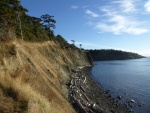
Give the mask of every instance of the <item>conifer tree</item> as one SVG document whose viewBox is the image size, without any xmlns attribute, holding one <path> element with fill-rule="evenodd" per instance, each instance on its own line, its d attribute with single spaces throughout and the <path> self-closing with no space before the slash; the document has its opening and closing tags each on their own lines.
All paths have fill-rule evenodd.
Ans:
<svg viewBox="0 0 150 113">
<path fill-rule="evenodd" d="M 55 25 L 56 21 L 54 20 L 54 16 L 50 16 L 49 14 L 44 14 L 46 15 L 42 15 L 41 18 L 42 23 L 45 30 L 46 31 L 48 31 L 49 38 L 50 38 L 52 33 L 51 28 L 55 29 Z"/>
<path fill-rule="evenodd" d="M 0 40 L 4 40 L 8 38 L 11 38 L 13 33 L 14 34 L 15 34 L 15 30 L 14 30 L 18 21 L 17 22 L 17 17 L 19 17 L 20 19 L 20 11 L 22 11 L 26 12 L 27 10 L 20 5 L 20 1 L 18 0 L 1 0 L 0 3 L 0 25 L 1 31 L 0 36 Z M 18 15 L 19 13 L 19 16 L 16 15 Z M 20 20 L 21 22 L 21 19 Z"/>
</svg>

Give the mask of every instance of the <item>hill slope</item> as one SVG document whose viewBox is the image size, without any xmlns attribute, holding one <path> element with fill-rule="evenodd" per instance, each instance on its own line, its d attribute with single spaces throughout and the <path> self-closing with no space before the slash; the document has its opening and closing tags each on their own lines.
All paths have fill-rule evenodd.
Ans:
<svg viewBox="0 0 150 113">
<path fill-rule="evenodd" d="M 78 49 L 62 49 L 60 45 L 51 41 L 40 43 L 34 43 L 19 41 L 13 41 L 15 42 L 10 42 L 6 44 L 0 44 L 0 102 L 0 112 L 3 113 L 7 112 L 8 113 L 19 112 L 24 113 L 28 112 L 29 113 L 76 113 L 72 107 L 67 100 L 68 91 L 66 85 L 72 75 L 72 70 L 75 70 L 79 66 L 86 65 L 90 65 L 87 59 L 85 52 Z"/>
<path fill-rule="evenodd" d="M 87 50 L 90 52 L 91 56 L 93 59 L 93 60 L 97 61 L 102 60 L 118 60 L 133 59 L 142 58 L 144 57 L 140 55 L 135 53 L 127 52 L 118 50 L 114 50 L 110 49 L 106 50 L 102 49 L 104 50 Z"/>
</svg>

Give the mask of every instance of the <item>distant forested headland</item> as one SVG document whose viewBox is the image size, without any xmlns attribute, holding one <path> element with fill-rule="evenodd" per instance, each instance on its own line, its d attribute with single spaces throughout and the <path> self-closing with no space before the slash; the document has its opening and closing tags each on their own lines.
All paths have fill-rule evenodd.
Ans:
<svg viewBox="0 0 150 113">
<path fill-rule="evenodd" d="M 136 53 L 128 52 L 119 50 L 107 49 L 102 49 L 100 50 L 87 50 L 90 52 L 91 56 L 92 57 L 94 61 L 105 60 L 119 60 L 134 59 L 143 58 L 145 57 Z"/>
</svg>

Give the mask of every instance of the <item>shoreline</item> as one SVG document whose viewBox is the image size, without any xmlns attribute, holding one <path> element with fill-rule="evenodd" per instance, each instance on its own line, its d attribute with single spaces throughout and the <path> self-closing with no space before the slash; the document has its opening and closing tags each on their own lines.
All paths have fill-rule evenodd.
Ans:
<svg viewBox="0 0 150 113">
<path fill-rule="evenodd" d="M 74 73 L 71 79 L 69 85 L 68 83 L 69 93 L 69 101 L 72 105 L 76 111 L 78 113 L 131 113 L 127 107 L 117 104 L 115 100 L 110 96 L 112 95 L 106 95 L 99 87 L 88 72 L 88 67 L 84 67 L 80 68 L 80 66 Z"/>
</svg>

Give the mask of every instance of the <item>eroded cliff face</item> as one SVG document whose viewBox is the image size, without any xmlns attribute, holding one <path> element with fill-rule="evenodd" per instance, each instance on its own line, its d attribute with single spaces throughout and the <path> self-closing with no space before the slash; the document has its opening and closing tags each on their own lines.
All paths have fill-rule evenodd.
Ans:
<svg viewBox="0 0 150 113">
<path fill-rule="evenodd" d="M 76 70 L 77 66 L 90 65 L 86 55 L 85 51 L 77 49 L 72 49 L 68 48 L 68 49 L 61 48 L 59 44 L 55 43 L 52 41 L 40 43 L 33 43 L 21 41 L 13 41 L 15 42 L 10 42 L 6 44 L 1 44 L 0 47 L 0 104 L 0 112 L 4 112 L 11 113 L 15 112 L 36 113 L 76 113 L 72 107 L 67 100 L 68 90 L 66 86 L 69 80 L 72 75 L 72 70 Z"/>
</svg>

